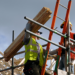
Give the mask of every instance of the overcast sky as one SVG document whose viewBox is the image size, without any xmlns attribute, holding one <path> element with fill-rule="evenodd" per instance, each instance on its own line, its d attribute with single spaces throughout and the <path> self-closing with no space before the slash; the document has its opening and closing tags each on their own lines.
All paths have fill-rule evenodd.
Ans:
<svg viewBox="0 0 75 75">
<path fill-rule="evenodd" d="M 45 25 L 46 26 L 50 28 L 51 26 L 53 16 L 54 12 L 55 4 L 56 4 L 56 0 L 0 0 L 0 51 L 3 52 L 7 49 L 7 48 L 12 42 L 12 30 L 14 30 L 15 35 L 14 33 L 15 39 L 25 27 L 27 22 L 28 21 L 24 19 L 24 16 L 26 16 L 32 19 L 36 16 L 39 11 L 44 7 L 46 7 L 50 8 L 50 9 L 52 12 L 51 17 Z M 75 22 L 74 24 L 75 18 L 75 8 L 74 10 L 75 4 L 75 0 L 72 0 L 72 4 L 70 14 L 70 20 L 73 26 L 73 30 L 71 31 L 75 32 L 75 28 L 74 30 L 75 26 L 74 27 Z M 59 5 L 58 13 L 57 15 L 61 17 L 63 19 L 65 19 L 66 11 L 66 9 L 60 6 Z M 39 30 L 43 32 L 43 34 L 41 36 L 47 39 L 48 39 L 49 33 L 49 31 L 43 28 L 42 28 Z M 58 43 L 60 42 L 60 36 L 55 34 L 53 34 L 53 36 L 52 41 Z M 62 32 L 61 28 L 60 30 L 60 25 L 63 21 L 57 18 L 56 20 L 55 27 L 59 27 L 57 29 Z M 67 7 L 68 3 L 69 0 L 61 0 L 60 3 Z M 42 45 L 48 43 L 42 40 L 37 41 Z M 57 48 L 57 47 L 53 45 L 52 44 L 50 48 L 53 49 Z M 20 50 L 24 50 L 24 46 L 23 48 Z M 23 57 L 24 57 L 24 55 L 20 55 Z"/>
</svg>

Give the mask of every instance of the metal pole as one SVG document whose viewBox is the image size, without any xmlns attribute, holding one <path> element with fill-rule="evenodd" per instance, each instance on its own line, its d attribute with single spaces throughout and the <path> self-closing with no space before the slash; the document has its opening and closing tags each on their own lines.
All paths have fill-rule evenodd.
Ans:
<svg viewBox="0 0 75 75">
<path fill-rule="evenodd" d="M 14 57 L 12 57 L 12 75 L 14 75 L 14 68 L 13 70 L 14 64 Z M 14 29 L 12 32 L 12 43 L 14 40 Z"/>
<path fill-rule="evenodd" d="M 44 40 L 47 42 L 51 43 L 55 45 L 64 49 L 65 49 L 67 48 L 63 46 L 55 43 L 42 37 L 37 35 L 37 34 L 34 33 L 28 30 L 25 30 L 26 32 L 31 34 L 35 36 Z"/>
<path fill-rule="evenodd" d="M 42 24 L 40 24 L 40 23 L 33 20 L 27 17 L 24 17 L 24 19 L 28 20 L 36 24 L 37 25 L 38 25 L 44 28 L 57 34 L 65 38 L 68 36 L 64 35 L 59 31 L 55 29 L 56 30 L 51 29 L 47 27 Z M 75 42 L 75 40 L 74 40 L 70 38 L 71 41 L 74 42 Z"/>
<path fill-rule="evenodd" d="M 16 55 L 21 54 L 26 52 L 24 51 L 22 51 L 15 54 Z"/>
<path fill-rule="evenodd" d="M 1 72 L 12 69 L 12 67 L 8 68 L 7 68 L 3 70 L 0 70 L 0 72 Z M 17 68 L 18 67 L 24 66 L 26 64 L 21 64 L 23 65 L 14 66 L 13 69 Z"/>
<path fill-rule="evenodd" d="M 44 28 L 57 34 L 65 38 L 66 38 L 66 35 L 64 35 L 60 33 L 55 30 L 51 29 L 47 27 L 42 24 L 40 24 L 40 23 L 33 20 L 27 17 L 24 17 L 24 19 L 28 20 L 36 24 L 37 25 L 38 25 Z"/>
<path fill-rule="evenodd" d="M 66 21 L 61 18 L 57 16 L 57 18 L 61 19 L 62 21 Z"/>
<path fill-rule="evenodd" d="M 75 40 L 74 40 L 70 38 L 71 41 L 75 43 Z"/>
<path fill-rule="evenodd" d="M 68 9 L 68 8 L 61 4 L 58 4 L 67 9 Z"/>
<path fill-rule="evenodd" d="M 75 51 L 70 50 L 70 52 L 71 52 L 75 54 Z"/>
<path fill-rule="evenodd" d="M 70 44 L 68 44 L 68 62 L 70 63 L 71 62 L 70 55 Z M 68 43 L 70 43 L 70 29 L 69 20 L 68 23 Z M 71 65 L 69 65 L 68 71 L 69 71 L 68 75 L 70 75 L 71 71 Z"/>
<path fill-rule="evenodd" d="M 44 44 L 44 45 L 41 46 L 43 47 L 48 46 L 46 45 L 48 44 Z"/>
</svg>

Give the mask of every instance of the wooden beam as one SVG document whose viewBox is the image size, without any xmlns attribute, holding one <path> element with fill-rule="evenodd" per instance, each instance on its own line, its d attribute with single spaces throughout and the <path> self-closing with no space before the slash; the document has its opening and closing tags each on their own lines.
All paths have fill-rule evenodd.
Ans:
<svg viewBox="0 0 75 75">
<path fill-rule="evenodd" d="M 74 65 L 74 75 L 75 75 L 75 63 Z"/>
<path fill-rule="evenodd" d="M 48 56 L 48 60 L 51 60 L 57 57 L 57 55 Z M 53 57 L 52 56 L 53 56 Z"/>
<path fill-rule="evenodd" d="M 67 75 L 67 72 L 62 70 L 58 69 L 58 74 L 56 75 Z M 73 75 L 75 74 L 71 74 L 69 75 Z"/>
<path fill-rule="evenodd" d="M 5 51 L 4 53 L 5 61 L 7 61 L 14 56 L 17 52 L 18 50 L 19 52 L 19 49 L 24 45 L 22 44 L 25 33 L 24 29 L 25 30 L 24 28 L 23 30 L 18 36 L 9 46 Z M 52 13 L 49 8 L 45 7 L 43 7 L 39 13 L 35 16 L 33 20 L 34 20 L 42 24 L 45 24 L 51 17 L 50 13 L 51 14 Z M 41 27 L 31 22 L 27 22 L 31 24 L 32 30 L 30 31 L 34 32 L 38 31 Z"/>
</svg>

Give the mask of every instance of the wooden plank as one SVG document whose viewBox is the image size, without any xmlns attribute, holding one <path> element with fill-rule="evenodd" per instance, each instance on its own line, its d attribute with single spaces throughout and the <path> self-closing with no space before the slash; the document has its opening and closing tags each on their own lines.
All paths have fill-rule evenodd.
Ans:
<svg viewBox="0 0 75 75">
<path fill-rule="evenodd" d="M 58 56 L 56 55 L 51 55 L 54 56 L 52 57 L 50 56 L 48 56 L 48 60 L 56 59 L 55 58 Z M 55 57 L 54 59 L 53 57 Z"/>
<path fill-rule="evenodd" d="M 67 75 L 67 72 L 62 70 L 58 69 L 58 74 L 56 75 Z M 71 74 L 69 75 L 73 75 L 75 74 Z"/>
<path fill-rule="evenodd" d="M 75 75 L 75 63 L 74 65 L 74 75 Z"/>
<path fill-rule="evenodd" d="M 47 12 L 51 14 L 52 14 L 52 10 L 51 12 L 50 9 L 46 7 L 42 7 L 44 8 L 40 10 L 39 14 L 37 14 L 34 18 L 35 21 L 38 16 L 41 17 L 38 15 L 42 14 L 41 15 L 45 12 Z"/>
<path fill-rule="evenodd" d="M 6 49 L 4 53 L 5 61 L 7 61 L 14 56 L 17 52 L 18 50 L 19 52 L 19 49 L 24 45 L 22 44 L 25 33 L 24 30 L 26 29 L 24 29 L 13 42 L 14 43 L 11 43 L 7 49 Z M 40 23 L 44 24 L 51 18 L 50 14 L 52 13 L 49 8 L 45 7 L 43 7 L 39 13 L 34 17 L 34 20 Z M 31 22 L 28 22 L 31 24 L 32 30 L 31 31 L 35 32 L 39 30 L 41 27 Z"/>
</svg>

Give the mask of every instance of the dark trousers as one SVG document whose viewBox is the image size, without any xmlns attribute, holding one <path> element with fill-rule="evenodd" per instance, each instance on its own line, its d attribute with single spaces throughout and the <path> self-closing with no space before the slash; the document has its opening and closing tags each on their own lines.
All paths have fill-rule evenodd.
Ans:
<svg viewBox="0 0 75 75">
<path fill-rule="evenodd" d="M 62 56 L 61 54 L 61 59 L 59 65 L 59 69 L 66 71 L 65 70 L 65 66 L 66 68 L 65 63 L 65 54 L 63 54 Z"/>
<path fill-rule="evenodd" d="M 29 61 L 25 64 L 24 69 L 23 71 L 25 75 L 41 75 L 41 69 L 38 63 L 38 62 L 33 61 Z M 51 75 L 49 73 L 45 72 L 45 75 Z"/>
</svg>

